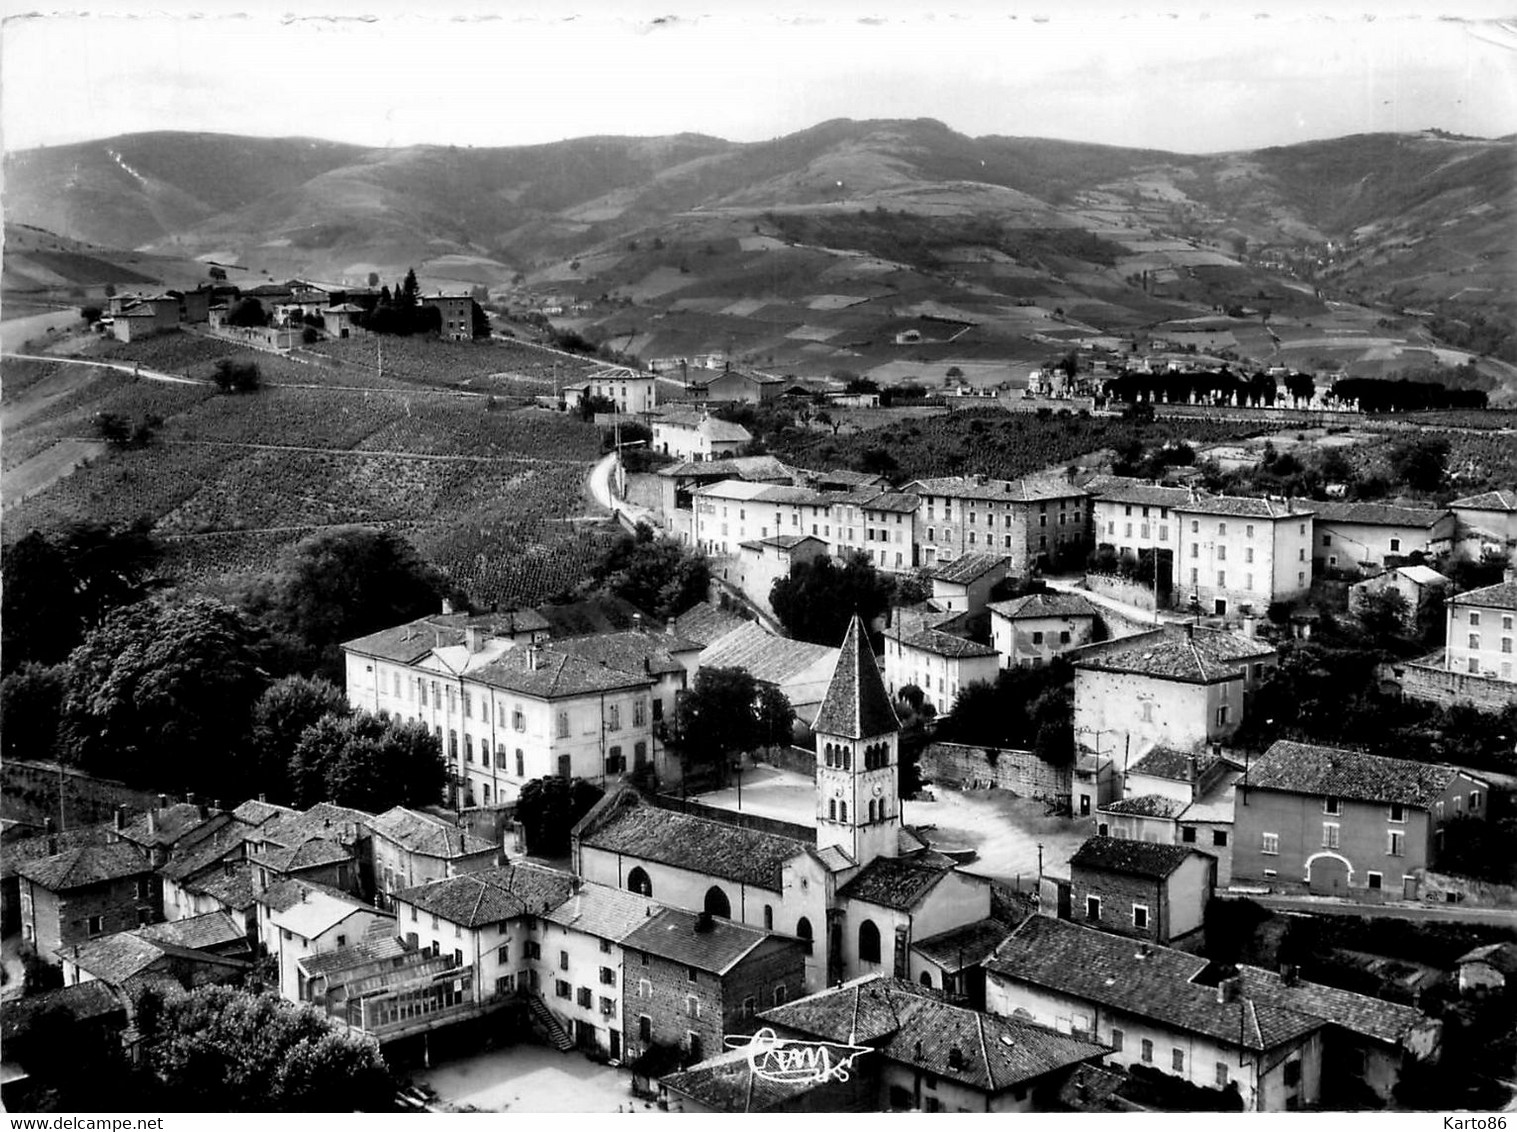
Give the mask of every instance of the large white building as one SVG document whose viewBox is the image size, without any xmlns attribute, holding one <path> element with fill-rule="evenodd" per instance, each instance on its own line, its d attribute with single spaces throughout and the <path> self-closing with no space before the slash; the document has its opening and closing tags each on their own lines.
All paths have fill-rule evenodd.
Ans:
<svg viewBox="0 0 1517 1132">
<path fill-rule="evenodd" d="M 741 455 L 743 449 L 753 438 L 743 426 L 711 417 L 707 413 L 675 412 L 655 420 L 652 427 L 654 451 L 693 463 Z"/>
<path fill-rule="evenodd" d="M 1454 596 L 1447 602 L 1446 671 L 1484 676 L 1506 681 L 1517 681 L 1517 655 L 1513 655 L 1517 639 L 1517 582 L 1509 580 Z"/>
<path fill-rule="evenodd" d="M 1262 617 L 1272 602 L 1291 601 L 1306 593 L 1311 585 L 1313 514 L 1304 504 L 1262 498 L 1217 496 L 1197 499 L 1174 508 L 1180 543 L 1174 558 L 1172 581 L 1177 603 L 1193 599 L 1205 613 L 1225 616 L 1250 611 Z"/>
<path fill-rule="evenodd" d="M 603 783 L 648 762 L 652 756 L 654 688 L 664 680 L 664 673 L 623 671 L 542 642 L 546 624 L 534 613 L 465 618 L 458 615 L 422 619 L 345 643 L 347 696 L 352 706 L 423 724 L 438 737 L 451 778 L 451 805 L 493 805 L 514 799 L 525 782 L 552 774 Z"/>
</svg>

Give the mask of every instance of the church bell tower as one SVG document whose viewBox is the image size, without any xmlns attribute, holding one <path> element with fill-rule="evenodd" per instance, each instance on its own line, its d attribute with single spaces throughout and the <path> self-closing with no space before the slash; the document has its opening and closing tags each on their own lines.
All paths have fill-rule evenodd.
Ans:
<svg viewBox="0 0 1517 1132">
<path fill-rule="evenodd" d="M 813 725 L 816 747 L 816 820 L 818 849 L 836 845 L 861 866 L 880 856 L 897 856 L 901 811 L 898 789 L 899 722 L 884 685 L 862 621 L 856 614 L 844 639 L 832 678 Z"/>
</svg>

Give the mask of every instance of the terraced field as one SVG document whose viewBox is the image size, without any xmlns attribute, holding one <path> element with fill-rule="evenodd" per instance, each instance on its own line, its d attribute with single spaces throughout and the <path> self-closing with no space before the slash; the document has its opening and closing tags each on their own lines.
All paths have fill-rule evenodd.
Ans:
<svg viewBox="0 0 1517 1132">
<path fill-rule="evenodd" d="M 398 528 L 480 604 L 536 603 L 575 585 L 611 533 L 597 520 L 586 521 L 583 482 L 599 453 L 599 433 L 576 418 L 523 405 L 531 376 L 488 377 L 504 356 L 436 343 L 408 342 L 393 354 L 407 364 L 391 370 L 388 340 L 385 385 L 343 382 L 363 373 L 345 362 L 328 368 L 247 351 L 235 344 L 180 333 L 131 344 L 93 343 L 89 353 L 204 380 L 222 357 L 255 359 L 267 384 L 255 395 L 222 395 L 211 385 L 168 385 L 113 371 L 53 363 L 4 362 L 5 471 L 46 463 L 48 454 L 78 448 L 78 439 L 92 436 L 96 413 L 110 410 L 135 421 L 157 419 L 156 440 L 146 448 L 124 451 L 90 449 L 95 457 L 69 473 L 60 459 L 61 478 L 24 499 L 6 487 L 3 539 L 81 519 L 127 522 L 148 515 L 169 547 L 167 569 L 178 582 L 221 589 L 273 565 L 284 548 L 311 531 L 334 524 L 359 523 Z M 459 396 L 460 385 L 497 380 L 520 396 Z"/>
</svg>

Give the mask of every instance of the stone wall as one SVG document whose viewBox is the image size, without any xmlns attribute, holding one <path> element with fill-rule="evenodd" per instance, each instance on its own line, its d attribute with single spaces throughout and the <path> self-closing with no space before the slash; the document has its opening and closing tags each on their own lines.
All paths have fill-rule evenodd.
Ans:
<svg viewBox="0 0 1517 1132">
<path fill-rule="evenodd" d="M 755 756 L 755 760 L 815 779 L 816 754 L 814 749 L 795 746 L 766 748 Z"/>
<path fill-rule="evenodd" d="M 1517 887 L 1489 883 L 1474 878 L 1437 873 L 1425 869 L 1418 877 L 1418 899 L 1433 904 L 1462 904 L 1472 906 L 1510 908 L 1517 905 Z"/>
<path fill-rule="evenodd" d="M 627 502 L 655 513 L 661 513 L 664 503 L 664 479 L 652 473 L 640 472 L 631 472 L 626 475 L 626 487 L 625 498 Z"/>
<path fill-rule="evenodd" d="M 921 771 L 923 778 L 941 784 L 992 786 L 1010 791 L 1018 795 L 1053 803 L 1067 802 L 1071 788 L 1071 768 L 1051 766 L 1032 752 L 938 742 L 929 745 L 921 755 Z"/>
<path fill-rule="evenodd" d="M 1148 610 L 1155 609 L 1155 596 L 1152 589 L 1133 580 L 1114 575 L 1091 573 L 1086 573 L 1084 580 L 1085 589 L 1129 605 Z"/>
<path fill-rule="evenodd" d="M 1509 704 L 1517 703 L 1517 683 L 1484 676 L 1452 672 L 1424 663 L 1407 663 L 1381 666 L 1382 679 L 1397 685 L 1404 697 L 1446 705 L 1463 701 L 1472 703 L 1478 708 L 1488 711 L 1500 711 Z"/>
</svg>

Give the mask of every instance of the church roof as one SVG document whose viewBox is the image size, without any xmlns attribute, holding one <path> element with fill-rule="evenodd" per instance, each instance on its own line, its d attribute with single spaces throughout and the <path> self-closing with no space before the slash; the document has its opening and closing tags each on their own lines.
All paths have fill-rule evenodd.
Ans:
<svg viewBox="0 0 1517 1132">
<path fill-rule="evenodd" d="M 897 731 L 900 725 L 887 693 L 861 619 L 856 614 L 850 624 L 825 696 L 812 727 L 813 731 L 853 739 L 865 739 Z"/>
</svg>

